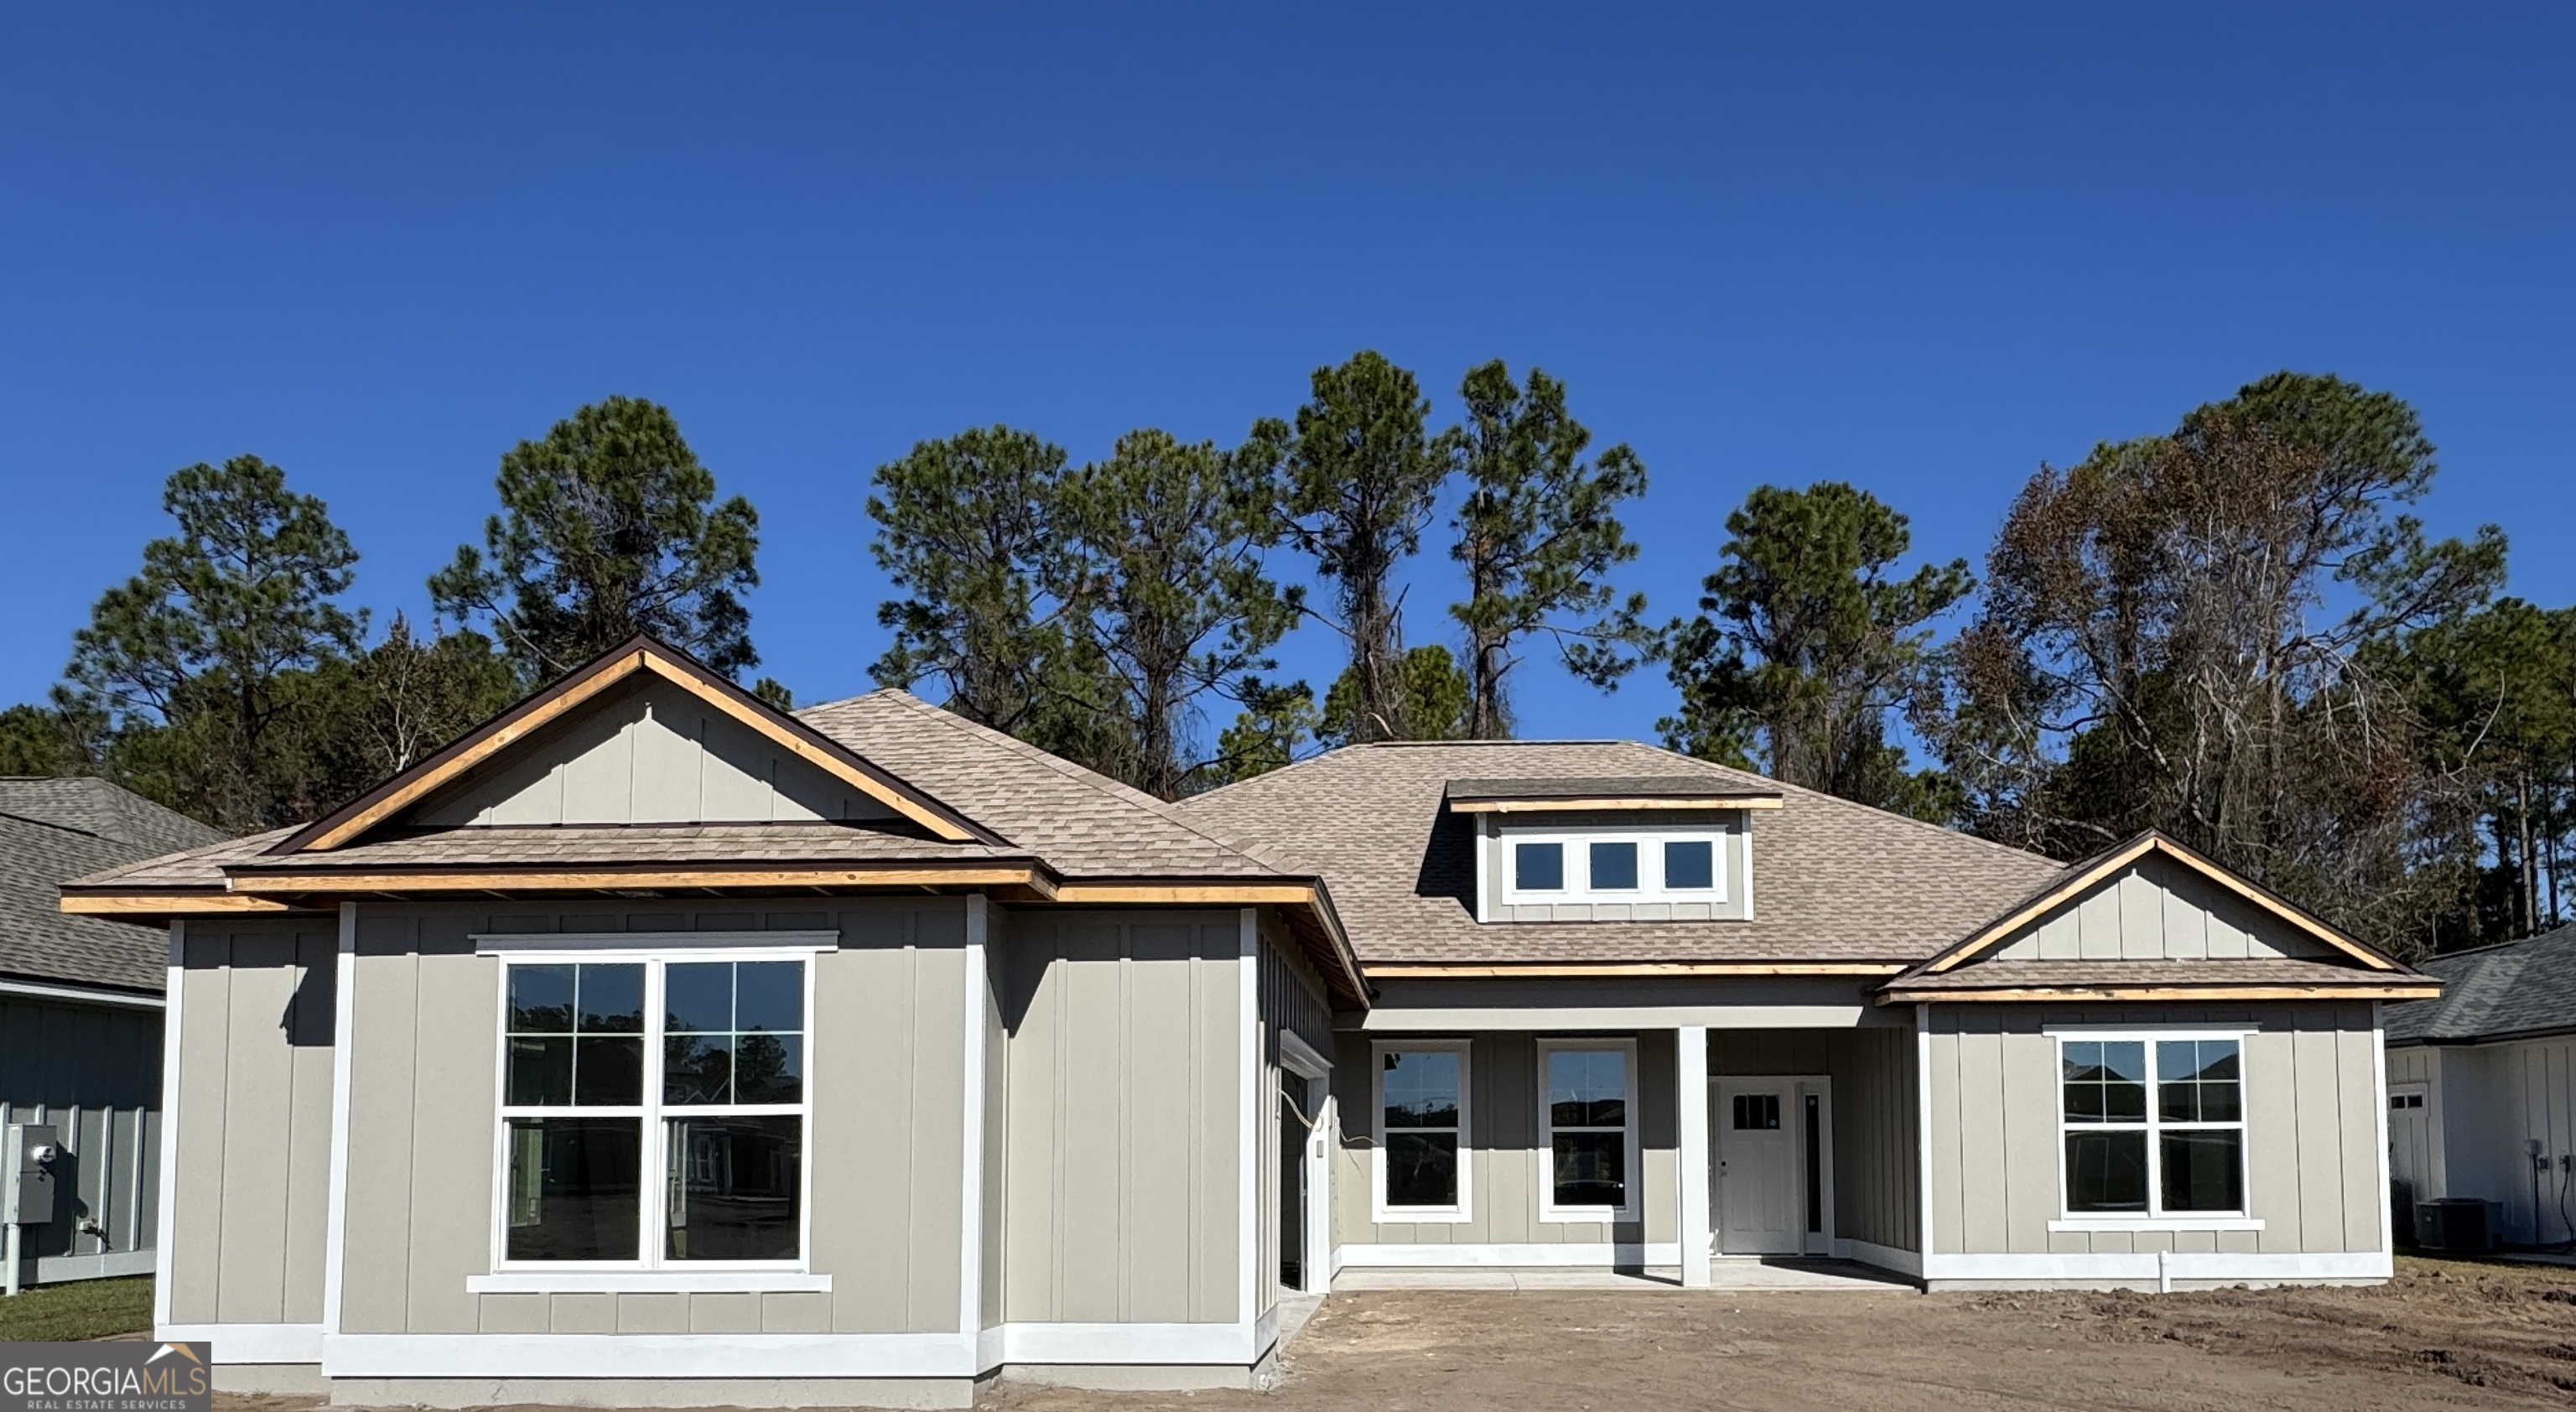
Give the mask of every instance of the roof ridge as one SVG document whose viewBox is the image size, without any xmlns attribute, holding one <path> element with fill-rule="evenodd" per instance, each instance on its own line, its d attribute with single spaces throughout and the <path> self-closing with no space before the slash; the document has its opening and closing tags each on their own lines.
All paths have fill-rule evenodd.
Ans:
<svg viewBox="0 0 2576 1412">
<path fill-rule="evenodd" d="M 1223 850 L 1276 872 L 1284 868 L 1278 860 L 1263 857 L 1204 829 L 1182 815 L 1172 804 L 999 730 L 935 706 L 900 688 L 882 688 L 867 695 L 878 695 L 971 738 L 985 738 L 1090 789 L 1132 807 L 1142 808 L 1159 818 Z"/>
</svg>

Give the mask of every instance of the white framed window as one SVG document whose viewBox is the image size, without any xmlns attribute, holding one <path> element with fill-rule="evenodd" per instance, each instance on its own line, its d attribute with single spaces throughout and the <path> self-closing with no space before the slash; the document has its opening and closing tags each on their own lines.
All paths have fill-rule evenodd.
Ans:
<svg viewBox="0 0 2576 1412">
<path fill-rule="evenodd" d="M 1636 1045 L 1632 1039 L 1542 1039 L 1538 1043 L 1541 1220 L 1575 1222 L 1638 1219 L 1641 1210 Z"/>
<path fill-rule="evenodd" d="M 503 959 L 493 1250 L 495 1271 L 802 1271 L 809 1246 L 812 993 L 811 949 L 698 949 L 651 952 L 586 947 L 577 951 L 517 951 Z"/>
<path fill-rule="evenodd" d="M 1712 827 L 1649 830 L 1621 827 L 1503 832 L 1504 900 L 1512 904 L 1635 902 L 1726 901 L 1726 830 Z"/>
<path fill-rule="evenodd" d="M 2260 1227 L 2248 1218 L 2244 1038 L 2242 1032 L 2068 1032 L 2055 1034 L 2059 1062 L 2061 1187 L 2062 1230 L 2143 1225 Z"/>
<path fill-rule="evenodd" d="M 1472 1219 L 1470 1067 L 1470 1042 L 1462 1039 L 1382 1040 L 1374 1044 L 1372 1183 L 1373 1217 L 1380 1222 L 1464 1222 Z"/>
</svg>

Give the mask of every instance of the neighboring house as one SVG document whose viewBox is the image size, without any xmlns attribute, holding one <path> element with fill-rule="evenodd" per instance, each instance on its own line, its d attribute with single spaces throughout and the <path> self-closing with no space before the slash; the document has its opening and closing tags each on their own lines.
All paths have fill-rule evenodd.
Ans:
<svg viewBox="0 0 2576 1412">
<path fill-rule="evenodd" d="M 2447 982 L 2442 999 L 2394 1007 L 2388 1014 L 2389 1113 L 2394 1197 L 2403 1218 L 2416 1199 L 2478 1197 L 2501 1204 L 2501 1239 L 2526 1245 L 2576 1241 L 2576 925 L 2526 940 L 2433 957 L 2420 968 Z"/>
<path fill-rule="evenodd" d="M 150 1271 L 157 1228 L 157 1159 L 161 1139 L 162 935 L 127 923 L 64 914 L 57 905 L 62 883 L 105 868 L 219 840 L 223 835 L 101 779 L 0 777 L 0 1122 L 47 1124 L 59 1129 L 62 1149 L 55 1221 L 26 1231 L 21 1279 L 34 1284 Z"/>
<path fill-rule="evenodd" d="M 228 1386 L 315 1390 L 362 1403 L 964 1403 L 992 1373 L 1126 1386 L 1245 1384 L 1274 1354 L 1283 1299 L 1353 1267 L 1649 1267 L 1704 1287 L 1715 1259 L 1849 1256 L 1943 1287 L 2375 1280 L 2390 1274 L 2378 1004 L 2439 986 L 2155 835 L 2073 867 L 1630 742 L 1382 745 L 1341 750 L 1174 807 L 891 690 L 782 716 L 679 654 L 639 639 L 314 825 L 101 873 L 64 889 L 64 908 L 170 924 L 173 1169 L 156 1322 L 162 1338 L 210 1338 Z"/>
</svg>

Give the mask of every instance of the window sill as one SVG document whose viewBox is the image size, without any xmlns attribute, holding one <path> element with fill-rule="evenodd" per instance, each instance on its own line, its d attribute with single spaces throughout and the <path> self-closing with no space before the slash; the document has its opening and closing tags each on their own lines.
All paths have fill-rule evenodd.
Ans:
<svg viewBox="0 0 2576 1412">
<path fill-rule="evenodd" d="M 2259 1218 L 2221 1214 L 2208 1216 L 2177 1216 L 2124 1218 L 2103 1216 L 2056 1219 L 2047 1222 L 2048 1232 L 2097 1233 L 2148 1232 L 2262 1231 L 2265 1223 Z"/>
<path fill-rule="evenodd" d="M 1380 1224 L 1467 1224 L 1474 1219 L 1467 1210 L 1452 1208 L 1392 1208 L 1380 1207 L 1372 1211 L 1373 1222 Z"/>
<path fill-rule="evenodd" d="M 1604 1224 L 1633 1223 L 1641 1220 L 1640 1212 L 1608 1208 L 1589 1209 L 1581 1208 L 1542 1208 L 1538 1218 L 1542 1224 Z"/>
<path fill-rule="evenodd" d="M 831 1276 L 787 1270 L 750 1270 L 560 1271 L 522 1270 L 469 1276 L 465 1285 L 470 1294 L 679 1293 L 829 1293 L 832 1287 Z"/>
</svg>

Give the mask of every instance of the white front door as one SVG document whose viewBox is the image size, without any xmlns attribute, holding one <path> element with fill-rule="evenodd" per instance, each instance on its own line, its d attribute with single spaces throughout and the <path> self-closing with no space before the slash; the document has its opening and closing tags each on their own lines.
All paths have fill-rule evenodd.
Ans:
<svg viewBox="0 0 2576 1412">
<path fill-rule="evenodd" d="M 1720 1079 L 1714 1083 L 1712 1126 L 1716 1134 L 1717 1247 L 1721 1254 L 1798 1254 L 1803 1250 L 1805 1233 L 1799 1201 L 1796 1084 L 1792 1079 Z"/>
</svg>

